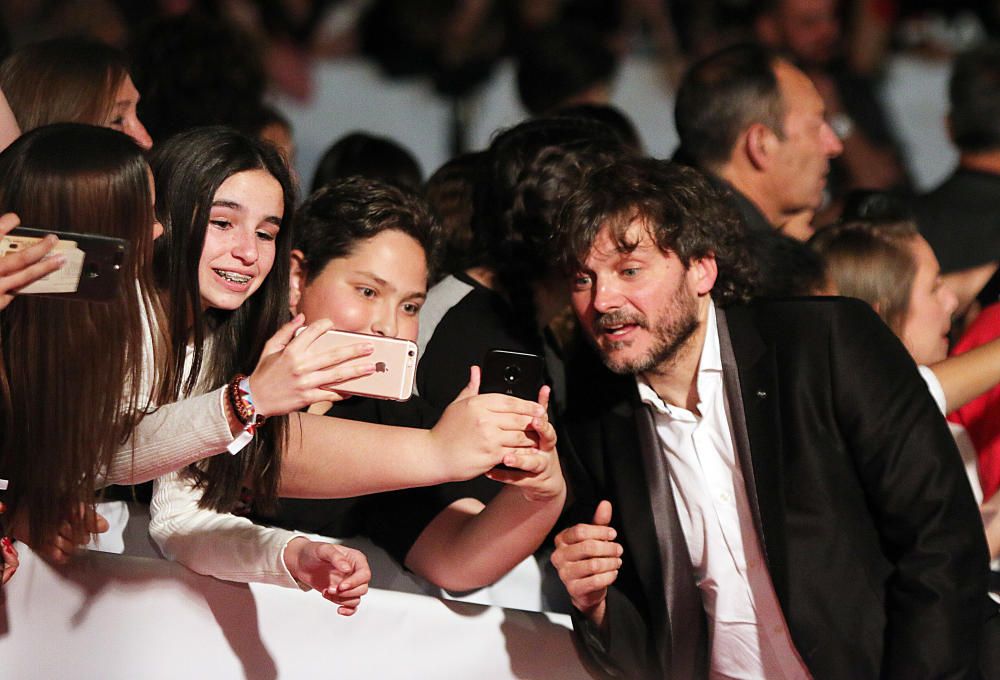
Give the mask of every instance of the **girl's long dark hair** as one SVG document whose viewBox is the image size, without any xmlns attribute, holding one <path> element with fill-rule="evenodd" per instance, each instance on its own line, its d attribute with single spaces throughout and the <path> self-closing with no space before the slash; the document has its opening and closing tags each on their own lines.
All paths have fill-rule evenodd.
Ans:
<svg viewBox="0 0 1000 680">
<path fill-rule="evenodd" d="M 251 374 L 266 342 L 288 318 L 288 290 L 292 219 L 295 203 L 295 188 L 287 166 L 276 148 L 226 127 L 204 127 L 175 135 L 153 151 L 151 160 L 157 191 L 157 212 L 166 231 L 156 244 L 154 263 L 156 282 L 166 306 L 172 345 L 165 379 L 157 396 L 162 403 L 227 384 L 236 373 Z M 259 289 L 237 310 L 203 310 L 197 272 L 213 199 L 220 185 L 232 175 L 251 170 L 264 170 L 280 183 L 284 198 L 284 214 L 275 245 L 274 265 Z M 255 439 L 237 455 L 215 456 L 188 471 L 203 490 L 202 507 L 229 511 L 239 498 L 245 482 L 251 485 L 257 502 L 266 506 L 276 495 L 280 472 L 280 459 L 287 433 L 287 417 L 274 417 L 258 430 Z M 193 349 L 190 367 L 185 378 L 185 361 L 189 342 Z"/>
<path fill-rule="evenodd" d="M 76 123 L 40 127 L 23 135 L 0 155 L 0 213 L 17 212 L 24 226 L 121 237 L 130 241 L 118 298 L 111 304 L 25 295 L 16 297 L 0 316 L 0 344 L 2 348 L 2 420 L 0 434 L 0 475 L 11 482 L 6 498 L 12 513 L 27 516 L 30 541 L 39 543 L 55 534 L 64 519 L 79 525 L 78 503 L 92 503 L 101 471 L 108 469 L 113 455 L 124 445 L 149 404 L 149 385 L 156 377 L 143 373 L 143 365 L 155 365 L 155 357 L 144 357 L 144 309 L 149 318 L 155 318 L 155 306 L 144 292 L 152 289 L 150 269 L 153 215 L 148 166 L 140 149 L 123 133 Z"/>
</svg>

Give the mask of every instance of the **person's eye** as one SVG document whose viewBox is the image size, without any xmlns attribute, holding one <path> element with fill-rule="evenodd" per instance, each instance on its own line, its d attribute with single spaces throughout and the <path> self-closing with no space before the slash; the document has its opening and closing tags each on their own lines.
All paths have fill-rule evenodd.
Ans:
<svg viewBox="0 0 1000 680">
<path fill-rule="evenodd" d="M 210 220 L 209 224 L 221 230 L 229 229 L 232 225 L 230 221 L 226 219 L 222 218 L 215 218 Z"/>
<path fill-rule="evenodd" d="M 404 313 L 411 315 L 418 315 L 421 308 L 420 304 L 413 303 L 404 303 L 403 308 Z"/>
<path fill-rule="evenodd" d="M 124 117 L 118 117 L 112 120 L 111 120 L 108 126 L 113 129 L 119 129 L 119 130 L 124 128 Z"/>
<path fill-rule="evenodd" d="M 639 267 L 626 267 L 621 270 L 622 276 L 628 278 L 632 278 L 638 275 L 639 271 Z"/>
<path fill-rule="evenodd" d="M 377 294 L 375 290 L 369 287 L 362 286 L 357 288 L 358 292 L 365 298 L 374 298 Z"/>
<path fill-rule="evenodd" d="M 573 284 L 574 288 L 580 290 L 588 288 L 591 284 L 591 278 L 586 275 L 581 274 L 573 277 Z"/>
<path fill-rule="evenodd" d="M 276 240 L 276 234 L 263 230 L 258 230 L 256 233 L 258 239 L 263 241 L 272 242 Z"/>
</svg>

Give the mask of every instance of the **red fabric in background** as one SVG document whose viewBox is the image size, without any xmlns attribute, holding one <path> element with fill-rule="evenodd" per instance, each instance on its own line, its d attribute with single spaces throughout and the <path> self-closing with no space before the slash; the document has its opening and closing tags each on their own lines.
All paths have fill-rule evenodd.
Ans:
<svg viewBox="0 0 1000 680">
<path fill-rule="evenodd" d="M 948 419 L 965 427 L 977 452 L 979 474 L 985 499 L 989 499 L 1000 487 L 1000 384 L 962 407 L 949 414 Z M 950 352 L 953 357 L 1000 337 L 1000 302 L 984 309 Z"/>
</svg>

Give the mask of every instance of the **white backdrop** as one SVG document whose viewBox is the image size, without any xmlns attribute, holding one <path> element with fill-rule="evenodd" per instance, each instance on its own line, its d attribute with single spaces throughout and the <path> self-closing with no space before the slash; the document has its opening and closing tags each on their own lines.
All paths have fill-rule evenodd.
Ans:
<svg viewBox="0 0 1000 680">
<path fill-rule="evenodd" d="M 421 79 L 391 80 L 383 77 L 376 67 L 359 60 L 320 62 L 315 69 L 316 97 L 306 104 L 278 98 L 275 103 L 291 120 L 299 150 L 296 166 L 307 188 L 319 158 L 330 144 L 344 134 L 360 130 L 391 137 L 412 151 L 421 165 L 426 177 L 449 158 L 448 137 L 450 110 L 448 102 L 436 96 L 427 82 Z M 953 169 L 957 156 L 948 139 L 944 120 L 947 111 L 946 84 L 950 68 L 948 63 L 903 55 L 888 61 L 882 101 L 906 153 L 910 169 L 918 188 L 925 191 L 940 182 Z M 652 60 L 630 57 L 623 62 L 612 88 L 612 102 L 632 118 L 648 153 L 656 157 L 669 157 L 679 143 L 673 121 L 673 94 L 667 86 L 660 67 Z M 468 100 L 471 113 L 468 137 L 472 150 L 484 148 L 497 129 L 515 124 L 527 116 L 517 100 L 512 64 L 502 64 L 484 86 Z"/>
</svg>

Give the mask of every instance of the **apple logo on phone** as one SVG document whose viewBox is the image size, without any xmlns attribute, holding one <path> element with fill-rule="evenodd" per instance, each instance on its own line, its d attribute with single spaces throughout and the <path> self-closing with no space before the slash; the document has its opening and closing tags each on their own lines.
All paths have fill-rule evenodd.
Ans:
<svg viewBox="0 0 1000 680">
<path fill-rule="evenodd" d="M 375 373 L 384 373 L 389 372 L 385 363 L 380 361 L 375 364 Z"/>
</svg>

